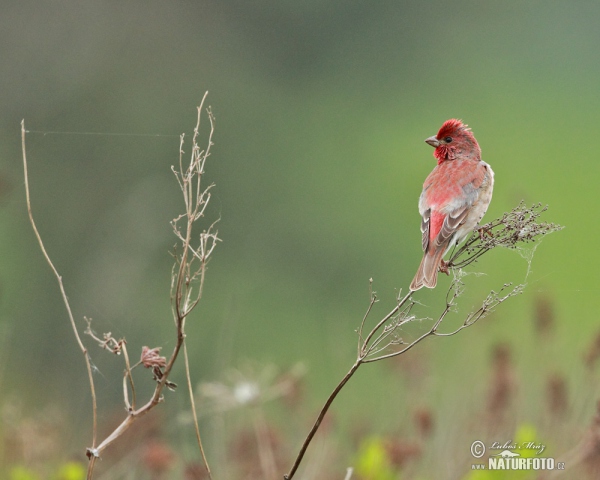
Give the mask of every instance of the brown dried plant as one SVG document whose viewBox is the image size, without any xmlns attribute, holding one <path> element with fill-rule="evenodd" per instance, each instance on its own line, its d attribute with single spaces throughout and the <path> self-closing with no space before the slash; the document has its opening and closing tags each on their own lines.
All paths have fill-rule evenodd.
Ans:
<svg viewBox="0 0 600 480">
<path fill-rule="evenodd" d="M 327 399 L 305 439 L 289 472 L 283 476 L 285 480 L 289 480 L 293 478 L 312 440 L 331 405 L 339 393 L 361 365 L 401 355 L 426 338 L 434 336 L 445 337 L 454 335 L 485 317 L 499 305 L 510 298 L 521 294 L 526 284 L 515 285 L 506 282 L 498 291 L 492 290 L 481 303 L 480 307 L 468 313 L 461 324 L 453 330 L 446 332 L 438 331 L 447 314 L 457 309 L 457 301 L 464 291 L 463 268 L 478 260 L 481 256 L 499 246 L 511 249 L 520 249 L 520 252 L 530 263 L 534 248 L 525 249 L 524 245 L 541 239 L 551 233 L 560 230 L 564 227 L 552 223 L 540 222 L 539 217 L 547 208 L 538 203 L 528 207 L 522 201 L 517 207 L 473 232 L 461 246 L 454 248 L 447 263 L 447 269 L 453 273 L 453 279 L 446 293 L 445 307 L 436 319 L 421 318 L 413 313 L 413 309 L 418 302 L 413 299 L 414 292 L 410 291 L 403 296 L 398 296 L 394 308 L 377 323 L 368 334 L 364 334 L 365 325 L 374 305 L 378 300 L 370 281 L 370 303 L 357 331 L 358 335 L 357 357 L 355 362 Z M 404 328 L 414 322 L 431 322 L 431 327 L 413 339 L 403 337 Z"/>
<path fill-rule="evenodd" d="M 582 434 L 579 442 L 566 452 L 556 457 L 556 462 L 564 463 L 565 469 L 561 470 L 551 470 L 542 472 L 537 478 L 539 480 L 547 480 L 559 477 L 564 478 L 581 478 L 584 473 L 586 478 L 599 478 L 600 472 L 600 399 L 596 405 L 596 413 L 587 428 Z M 568 475 L 564 475 L 566 470 L 570 471 Z M 572 470 L 575 474 L 570 474 Z"/>
<path fill-rule="evenodd" d="M 88 325 L 84 332 L 103 348 L 117 355 L 123 354 L 125 366 L 123 381 L 123 392 L 126 414 L 124 420 L 101 442 L 97 443 L 97 403 L 90 356 L 82 340 L 71 310 L 61 277 L 46 251 L 32 214 L 29 189 L 25 142 L 25 124 L 21 122 L 22 148 L 27 207 L 30 221 L 42 252 L 57 279 L 62 296 L 78 346 L 84 356 L 87 368 L 92 400 L 93 421 L 92 432 L 92 446 L 86 449 L 89 460 L 87 478 L 92 479 L 96 461 L 107 447 L 119 438 L 134 422 L 164 400 L 162 392 L 164 388 L 175 389 L 176 385 L 168 379 L 183 346 L 185 368 L 197 439 L 207 475 L 212 478 L 209 466 L 204 453 L 198 426 L 186 345 L 185 322 L 202 297 L 207 263 L 219 240 L 214 222 L 200 233 L 196 232 L 199 222 L 203 219 L 211 197 L 212 184 L 207 186 L 203 182 L 206 162 L 210 154 L 214 129 L 214 119 L 210 107 L 206 108 L 210 129 L 205 149 L 199 146 L 199 130 L 205 102 L 208 92 L 206 92 L 198 109 L 197 121 L 192 140 L 192 150 L 189 162 L 184 162 L 184 134 L 180 138 L 179 166 L 171 168 L 176 177 L 183 196 L 185 211 L 170 223 L 178 240 L 173 253 L 174 261 L 171 282 L 171 304 L 176 337 L 174 349 L 168 357 L 160 356 L 160 347 L 143 347 L 139 361 L 133 367 L 130 362 L 125 339 L 116 339 L 106 332 L 101 338 L 92 331 L 90 319 L 84 318 Z M 156 385 L 150 398 L 140 406 L 138 404 L 132 370 L 140 365 L 150 369 Z"/>
</svg>

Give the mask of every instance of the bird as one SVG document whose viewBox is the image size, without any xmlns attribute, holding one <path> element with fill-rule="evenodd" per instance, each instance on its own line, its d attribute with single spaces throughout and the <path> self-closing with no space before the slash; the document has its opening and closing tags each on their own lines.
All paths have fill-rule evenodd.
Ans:
<svg viewBox="0 0 600 480">
<path fill-rule="evenodd" d="M 435 148 L 433 155 L 437 161 L 437 165 L 425 180 L 418 206 L 422 220 L 421 224 L 423 257 L 416 274 L 410 286 L 410 291 L 417 291 L 423 287 L 434 288 L 437 283 L 438 268 L 447 273 L 447 266 L 442 257 L 455 245 L 461 242 L 478 227 L 491 202 L 494 182 L 494 173 L 490 165 L 481 159 L 481 149 L 470 128 L 460 120 L 453 118 L 444 122 L 436 135 L 426 139 L 425 142 Z"/>
</svg>

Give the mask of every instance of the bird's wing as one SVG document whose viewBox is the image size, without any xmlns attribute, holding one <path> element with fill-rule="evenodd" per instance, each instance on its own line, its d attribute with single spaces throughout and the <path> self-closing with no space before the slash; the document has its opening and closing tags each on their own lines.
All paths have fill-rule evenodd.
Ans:
<svg viewBox="0 0 600 480">
<path fill-rule="evenodd" d="M 442 225 L 437 235 L 433 240 L 432 247 L 436 249 L 440 247 L 445 247 L 448 245 L 457 229 L 462 225 L 469 212 L 470 204 L 465 204 L 460 208 L 456 209 L 448 214 L 443 218 Z"/>
<path fill-rule="evenodd" d="M 446 246 L 456 231 L 466 219 L 470 208 L 478 198 L 480 188 L 485 178 L 487 170 L 483 163 L 457 165 L 449 162 L 438 166 L 425 181 L 424 187 L 419 206 L 423 217 L 422 224 L 424 250 Z M 427 222 L 427 239 L 423 226 Z"/>
<path fill-rule="evenodd" d="M 422 239 L 422 247 L 423 251 L 427 251 L 427 249 L 429 242 L 430 217 L 431 211 L 432 210 L 428 209 L 422 213 L 422 219 L 421 225 Z"/>
</svg>

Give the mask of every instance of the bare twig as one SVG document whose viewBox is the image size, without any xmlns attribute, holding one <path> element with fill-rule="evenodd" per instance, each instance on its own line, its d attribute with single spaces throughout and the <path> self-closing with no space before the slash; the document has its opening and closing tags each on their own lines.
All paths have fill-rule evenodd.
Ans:
<svg viewBox="0 0 600 480">
<path fill-rule="evenodd" d="M 207 94 L 206 92 L 198 109 L 197 121 L 193 136 L 191 157 L 188 165 L 184 167 L 183 154 L 184 134 L 180 138 L 179 171 L 172 167 L 183 196 L 185 211 L 171 222 L 173 230 L 180 243 L 173 255 L 175 259 L 171 284 L 171 299 L 173 316 L 176 328 L 176 340 L 174 348 L 168 359 L 158 355 L 159 348 L 151 349 L 144 347 L 141 363 L 152 371 L 157 384 L 151 397 L 143 406 L 136 408 L 135 391 L 131 372 L 140 362 L 131 367 L 123 344 L 123 349 L 126 359 L 126 369 L 125 376 L 132 390 L 133 400 L 130 406 L 127 391 L 127 384 L 124 383 L 125 402 L 128 412 L 126 417 L 119 426 L 96 447 L 88 449 L 88 456 L 92 462 L 100 455 L 102 451 L 123 434 L 136 419 L 144 415 L 163 400 L 162 392 L 165 386 L 173 390 L 177 386 L 170 381 L 169 377 L 182 346 L 184 347 L 185 369 L 193 413 L 198 444 L 209 478 L 212 477 L 202 444 L 198 425 L 189 372 L 189 363 L 185 346 L 185 321 L 202 297 L 207 263 L 219 239 L 214 228 L 215 222 L 195 240 L 193 234 L 195 223 L 202 218 L 210 200 L 212 184 L 205 188 L 202 183 L 205 163 L 209 155 L 214 131 L 214 118 L 209 106 L 207 110 L 210 126 L 210 132 L 206 148 L 203 150 L 197 145 L 201 119 Z M 113 344 L 111 340 L 105 338 L 104 345 Z M 184 225 L 180 226 L 180 221 L 184 221 Z"/>
<path fill-rule="evenodd" d="M 203 446 L 200 433 L 198 420 L 195 403 L 194 395 L 189 367 L 189 362 L 187 350 L 187 345 L 185 342 L 183 347 L 184 351 L 184 359 L 187 383 L 188 388 L 188 392 L 190 400 L 193 419 L 194 423 L 196 438 L 200 451 L 205 468 L 210 479 L 212 479 L 212 475 L 206 455 Z"/>
<path fill-rule="evenodd" d="M 112 353 L 118 355 L 123 353 L 125 364 L 125 370 L 123 380 L 124 401 L 126 406 L 126 410 L 129 411 L 135 409 L 136 397 L 135 387 L 131 370 L 141 363 L 141 361 L 132 367 L 131 367 L 127 351 L 125 339 L 116 340 L 112 335 L 111 332 L 103 333 L 103 339 L 99 338 L 96 333 L 92 330 L 91 325 L 92 319 L 84 316 L 84 319 L 87 323 L 87 327 L 84 333 L 96 341 L 101 348 L 108 350 Z M 129 401 L 129 388 L 131 388 L 132 396 L 132 402 Z"/>
<path fill-rule="evenodd" d="M 446 305 L 431 327 L 412 341 L 406 341 L 398 335 L 398 330 L 408 323 L 420 319 L 410 313 L 416 303 L 412 298 L 413 291 L 398 297 L 396 306 L 375 325 L 363 341 L 363 330 L 368 316 L 377 300 L 370 280 L 370 303 L 357 331 L 358 337 L 358 354 L 355 362 L 330 395 L 321 409 L 314 424 L 305 439 L 289 472 L 284 476 L 284 480 L 292 480 L 305 454 L 325 415 L 338 394 L 362 364 L 370 363 L 401 355 L 425 339 L 431 336 L 451 336 L 472 325 L 490 313 L 496 306 L 510 298 L 522 293 L 525 285 L 518 285 L 512 288 L 512 284 L 505 284 L 498 292 L 492 291 L 483 301 L 478 309 L 466 315 L 462 325 L 450 332 L 438 332 L 439 328 L 445 318 L 456 306 L 456 301 L 463 292 L 463 284 L 461 280 L 461 268 L 475 261 L 485 253 L 498 246 L 517 249 L 520 244 L 534 241 L 563 227 L 550 223 L 538 222 L 537 218 L 547 209 L 538 204 L 528 208 L 522 201 L 516 208 L 482 227 L 480 231 L 473 233 L 466 242 L 451 255 L 448 265 L 456 274 L 446 294 Z"/>
<path fill-rule="evenodd" d="M 96 445 L 97 431 L 97 403 L 91 361 L 87 350 L 82 341 L 76 326 L 74 318 L 62 280 L 61 276 L 47 253 L 40 234 L 37 228 L 33 217 L 31 205 L 26 154 L 26 133 L 24 119 L 21 123 L 22 150 L 24 173 L 24 178 L 28 216 L 43 255 L 53 272 L 58 282 L 62 298 L 66 308 L 74 335 L 80 350 L 84 357 L 89 380 L 92 403 L 93 422 L 92 431 L 92 449 Z M 92 478 L 89 474 L 87 478 Z"/>
<path fill-rule="evenodd" d="M 164 387 L 173 389 L 177 386 L 168 379 L 185 340 L 185 321 L 202 297 L 207 263 L 219 240 L 214 223 L 196 237 L 194 231 L 196 224 L 203 217 L 211 197 L 211 185 L 205 187 L 202 182 L 205 164 L 210 152 L 214 130 L 214 118 L 209 106 L 206 110 L 210 124 L 210 131 L 206 148 L 202 150 L 198 144 L 201 117 L 204 111 L 204 105 L 208 92 L 206 92 L 198 109 L 197 121 L 193 136 L 191 157 L 188 165 L 184 169 L 183 148 L 184 135 L 180 137 L 179 171 L 172 167 L 182 193 L 185 207 L 185 212 L 172 221 L 173 230 L 180 244 L 174 254 L 175 260 L 171 285 L 172 310 L 176 328 L 176 343 L 168 359 L 159 355 L 160 347 L 152 348 L 144 347 L 141 360 L 131 367 L 125 339 L 116 340 L 109 332 L 101 338 L 92 331 L 90 319 L 85 318 L 88 325 L 85 333 L 98 343 L 100 347 L 119 355 L 123 353 L 125 368 L 123 383 L 123 394 L 127 415 L 118 427 L 97 445 L 97 406 L 90 358 L 78 332 L 60 275 L 48 255 L 34 221 L 31 211 L 25 144 L 25 125 L 21 122 L 24 172 L 27 204 L 30 221 L 43 254 L 56 276 L 78 345 L 86 360 L 93 402 L 93 431 L 92 446 L 86 450 L 89 460 L 87 478 L 92 479 L 95 463 L 105 448 L 121 436 L 136 419 L 144 415 L 164 399 L 162 395 Z M 141 364 L 150 369 L 157 384 L 149 400 L 138 408 L 132 370 Z M 211 474 L 201 441 L 192 391 L 187 351 L 184 347 L 185 369 L 194 417 L 198 444 L 209 478 Z"/>
<path fill-rule="evenodd" d="M 370 301 L 369 305 L 361 322 L 360 326 L 358 330 L 358 338 L 357 353 L 360 357 L 361 349 L 361 342 L 363 341 L 362 334 L 365 322 L 371 311 L 374 305 L 377 301 L 377 297 L 376 293 L 372 289 L 373 280 L 372 277 L 369 281 Z"/>
</svg>

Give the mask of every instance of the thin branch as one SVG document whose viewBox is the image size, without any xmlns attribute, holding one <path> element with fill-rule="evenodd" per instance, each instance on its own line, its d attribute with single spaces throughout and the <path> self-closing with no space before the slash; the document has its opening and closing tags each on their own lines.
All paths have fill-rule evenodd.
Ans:
<svg viewBox="0 0 600 480">
<path fill-rule="evenodd" d="M 210 109 L 206 109 L 210 123 L 210 131 L 206 150 L 201 150 L 197 143 L 202 113 L 208 92 L 206 92 L 198 109 L 197 121 L 193 136 L 190 162 L 184 170 L 183 154 L 184 135 L 180 136 L 179 169 L 171 167 L 182 193 L 185 211 L 170 222 L 177 239 L 181 242 L 179 247 L 175 249 L 171 283 L 171 302 L 176 334 L 176 341 L 168 360 L 158 354 L 159 348 L 151 349 L 144 347 L 141 361 L 147 368 L 151 368 L 157 384 L 149 400 L 142 407 L 136 408 L 135 389 L 130 371 L 141 363 L 137 362 L 132 368 L 123 342 L 123 351 L 127 361 L 124 382 L 124 396 L 128 414 L 118 427 L 97 446 L 87 449 L 91 468 L 103 450 L 119 438 L 132 424 L 136 419 L 146 414 L 163 400 L 162 392 L 165 386 L 173 390 L 177 386 L 168 379 L 183 346 L 186 377 L 190 397 L 198 444 L 203 461 L 210 479 L 212 478 L 207 459 L 202 445 L 194 402 L 185 337 L 185 323 L 188 316 L 202 297 L 207 263 L 219 239 L 216 231 L 213 231 L 214 223 L 198 237 L 198 242 L 194 244 L 194 227 L 196 222 L 202 218 L 211 196 L 209 192 L 213 184 L 203 190 L 201 182 L 205 163 L 210 151 L 214 129 L 214 118 Z M 132 390 L 132 404 L 129 404 L 127 380 Z M 183 231 L 180 227 L 179 222 L 184 222 Z"/>
<path fill-rule="evenodd" d="M 126 367 L 124 375 L 124 393 L 126 405 L 128 411 L 135 410 L 136 406 L 136 394 L 135 387 L 132 375 L 132 369 L 130 365 L 130 362 L 126 347 L 126 342 L 122 341 L 122 349 L 124 356 L 125 363 Z M 130 405 L 128 401 L 128 397 L 127 380 L 132 392 L 132 401 Z"/>
<path fill-rule="evenodd" d="M 364 356 L 366 355 L 367 347 L 371 339 L 380 328 L 395 315 L 406 302 L 410 299 L 412 293 L 410 290 L 402 299 L 398 301 L 395 307 L 373 328 L 366 338 L 361 349 L 361 355 Z"/>
<path fill-rule="evenodd" d="M 371 278 L 369 282 L 370 298 L 370 303 L 361 322 L 358 332 L 357 355 L 360 355 L 362 339 L 362 334 L 365 322 L 371 311 L 374 305 L 377 301 L 377 296 L 372 290 L 372 284 L 373 280 Z"/>
<path fill-rule="evenodd" d="M 374 355 L 376 348 L 378 352 L 384 350 L 389 346 L 393 344 L 403 344 L 404 342 L 392 340 L 384 347 L 377 348 L 381 343 L 389 337 L 395 334 L 395 331 L 407 323 L 416 320 L 416 316 L 409 316 L 410 312 L 415 304 L 415 303 L 412 299 L 408 304 L 404 304 L 400 310 L 390 318 L 396 318 L 389 324 L 383 326 L 383 330 L 381 332 L 371 343 L 365 352 L 365 357 Z"/>
<path fill-rule="evenodd" d="M 82 341 L 76 326 L 74 318 L 62 280 L 61 276 L 47 253 L 40 234 L 37 228 L 33 217 L 31 205 L 26 154 L 26 133 L 24 119 L 22 119 L 21 126 L 22 152 L 24 172 L 24 178 L 28 216 L 39 245 L 44 257 L 52 270 L 58 282 L 62 298 L 66 308 L 74 335 L 80 350 L 85 358 L 92 401 L 93 418 L 92 437 L 92 445 L 95 446 L 97 435 L 97 403 L 91 361 L 87 350 Z"/>
<path fill-rule="evenodd" d="M 187 349 L 187 345 L 184 341 L 184 360 L 188 390 L 193 418 L 196 438 L 202 458 L 209 480 L 212 480 L 212 474 L 209 465 L 203 446 L 200 433 L 196 409 L 193 389 L 191 379 Z"/>
<path fill-rule="evenodd" d="M 305 454 L 307 449 L 318 429 L 326 413 L 338 394 L 364 361 L 360 358 L 359 358 L 329 396 L 321 410 L 316 420 L 304 441 L 293 465 L 289 472 L 284 477 L 285 480 L 291 480 L 296 472 Z"/>
</svg>

